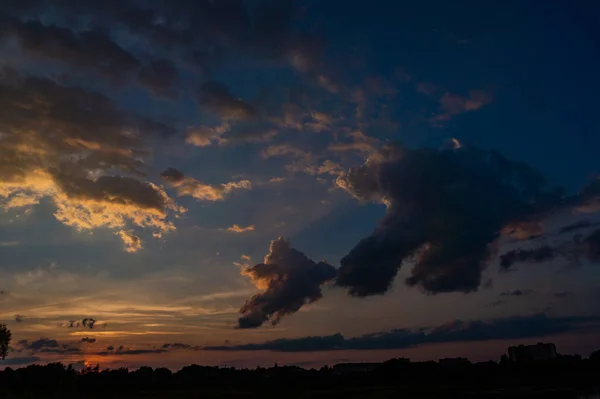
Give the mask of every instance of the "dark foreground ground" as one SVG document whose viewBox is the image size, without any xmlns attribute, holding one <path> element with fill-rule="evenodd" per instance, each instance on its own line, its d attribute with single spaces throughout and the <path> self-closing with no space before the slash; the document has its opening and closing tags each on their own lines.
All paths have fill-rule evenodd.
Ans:
<svg viewBox="0 0 600 399">
<path fill-rule="evenodd" d="M 154 369 L 146 367 L 130 372 L 126 369 L 106 370 L 89 369 L 79 372 L 59 364 L 32 366 L 16 370 L 8 369 L 0 373 L 0 399 L 23 398 L 214 398 L 433 398 L 437 399 L 454 398 L 528 398 L 600 399 L 600 396 L 593 396 L 600 386 L 600 360 L 563 357 L 548 361 L 524 364 L 485 362 L 487 363 L 443 365 L 435 362 L 411 363 L 403 359 L 395 359 L 381 364 L 363 365 L 339 365 L 332 368 L 325 367 L 319 370 L 307 370 L 296 367 L 279 367 L 236 370 L 231 368 L 204 367 L 193 365 L 174 373 L 164 368 Z"/>
</svg>

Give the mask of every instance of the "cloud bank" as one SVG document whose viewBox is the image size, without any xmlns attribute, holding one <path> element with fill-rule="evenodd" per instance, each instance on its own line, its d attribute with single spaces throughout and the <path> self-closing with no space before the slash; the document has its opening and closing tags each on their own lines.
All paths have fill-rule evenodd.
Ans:
<svg viewBox="0 0 600 399">
<path fill-rule="evenodd" d="M 299 352 L 349 350 L 383 350 L 408 348 L 426 344 L 437 343 L 484 341 L 500 339 L 520 339 L 547 336 L 571 332 L 594 331 L 599 327 L 600 317 L 549 317 L 543 313 L 530 316 L 502 318 L 488 321 L 454 321 L 433 328 L 405 329 L 397 329 L 385 332 L 378 332 L 350 338 L 345 337 L 339 333 L 327 336 L 316 336 L 287 339 L 280 339 L 252 344 L 217 346 L 206 346 L 203 350 L 232 351 L 249 351 L 266 350 L 278 352 Z"/>
</svg>

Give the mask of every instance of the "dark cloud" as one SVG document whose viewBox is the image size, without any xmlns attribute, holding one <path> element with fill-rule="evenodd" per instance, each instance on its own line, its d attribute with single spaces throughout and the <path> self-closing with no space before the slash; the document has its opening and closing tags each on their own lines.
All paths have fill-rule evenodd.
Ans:
<svg viewBox="0 0 600 399">
<path fill-rule="evenodd" d="M 557 253 L 556 249 L 546 245 L 533 249 L 520 249 L 512 250 L 500 256 L 500 264 L 502 269 L 510 269 L 514 264 L 519 262 L 534 263 L 542 263 L 553 259 L 556 257 Z"/>
<path fill-rule="evenodd" d="M 24 318 L 24 316 L 17 314 L 15 315 L 14 316 L 14 321 L 18 323 L 23 322 Z"/>
<path fill-rule="evenodd" d="M 248 2 L 241 0 L 220 1 L 202 0 L 191 2 L 167 2 L 156 0 L 141 2 L 133 0 L 107 0 L 100 3 L 92 0 L 57 0 L 51 4 L 38 0 L 29 0 L 24 3 L 8 0 L 0 3 L 0 10 L 10 15 L 21 25 L 41 25 L 47 33 L 47 38 L 38 32 L 29 33 L 30 49 L 36 54 L 43 50 L 47 57 L 68 58 L 70 62 L 92 68 L 105 68 L 112 72 L 119 66 L 125 70 L 139 63 L 134 55 L 121 48 L 111 37 L 121 37 L 125 34 L 139 44 L 156 52 L 177 52 L 182 60 L 206 73 L 234 53 L 247 55 L 260 59 L 285 61 L 300 70 L 308 70 L 316 65 L 323 49 L 323 41 L 298 28 L 302 9 L 295 1 L 287 0 Z M 43 17 L 49 14 L 69 21 L 69 28 L 49 26 L 51 19 Z M 86 37 L 91 33 L 102 35 L 102 39 Z M 89 26 L 96 27 L 90 32 Z"/>
<path fill-rule="evenodd" d="M 511 291 L 507 291 L 500 293 L 500 296 L 524 296 L 532 294 L 534 292 L 531 290 L 523 290 L 518 289 Z"/>
<path fill-rule="evenodd" d="M 95 326 L 97 321 L 96 320 L 92 318 L 87 317 L 81 320 L 71 320 L 63 324 L 61 324 L 61 326 L 65 326 L 68 328 L 74 328 L 79 329 L 77 328 L 88 329 L 94 329 Z"/>
<path fill-rule="evenodd" d="M 239 351 L 269 350 L 279 352 L 299 352 L 345 350 L 380 350 L 399 349 L 432 343 L 441 343 L 533 338 L 572 332 L 596 331 L 600 322 L 600 317 L 595 316 L 587 317 L 563 317 L 551 318 L 542 313 L 530 316 L 504 318 L 487 321 L 455 321 L 433 328 L 422 328 L 414 330 L 398 329 L 387 332 L 373 333 L 351 338 L 346 338 L 339 333 L 334 335 L 285 339 L 280 339 L 254 344 L 219 346 L 205 347 L 204 350 Z"/>
<path fill-rule="evenodd" d="M 247 267 L 242 270 L 242 274 L 250 277 L 255 285 L 262 291 L 250 298 L 240 310 L 243 316 L 239 318 L 239 328 L 256 328 L 269 321 L 273 324 L 278 323 L 283 316 L 297 312 L 305 304 L 315 302 L 322 297 L 321 286 L 327 282 L 335 278 L 336 272 L 334 267 L 324 262 L 315 263 L 300 252 L 290 247 L 289 241 L 280 238 L 271 242 L 270 251 L 266 256 L 263 263 Z"/>
<path fill-rule="evenodd" d="M 198 101 L 200 106 L 209 110 L 225 120 L 245 120 L 257 117 L 257 111 L 254 106 L 239 98 L 232 95 L 226 85 L 219 82 L 212 81 L 203 84 L 198 93 Z"/>
<path fill-rule="evenodd" d="M 168 182 L 174 183 L 179 182 L 183 180 L 185 176 L 183 173 L 178 170 L 174 168 L 169 168 L 160 174 L 161 178 Z"/>
<path fill-rule="evenodd" d="M 572 297 L 576 295 L 572 292 L 566 291 L 562 291 L 564 292 L 557 292 L 553 295 L 557 298 L 562 299 L 569 297 Z"/>
<path fill-rule="evenodd" d="M 85 343 L 95 343 L 96 341 L 96 339 L 94 338 L 93 338 L 86 337 L 82 338 L 80 342 Z"/>
<path fill-rule="evenodd" d="M 489 245 L 493 243 L 505 226 L 514 221 L 526 220 L 541 211 L 562 201 L 559 191 L 549 187 L 539 173 L 526 165 L 508 160 L 497 152 L 459 146 L 444 150 L 422 148 L 413 150 L 396 145 L 383 147 L 381 152 L 370 157 L 363 166 L 352 168 L 338 177 L 337 184 L 362 201 L 373 201 L 386 204 L 387 212 L 373 233 L 359 242 L 341 261 L 337 284 L 348 289 L 351 295 L 362 296 L 386 293 L 403 262 L 414 258 L 416 263 L 406 283 L 411 286 L 419 286 L 428 293 L 453 292 L 472 292 L 481 284 L 481 273 L 490 254 Z"/>
<path fill-rule="evenodd" d="M 49 349 L 61 347 L 56 340 L 47 338 L 41 338 L 37 340 L 30 343 L 26 340 L 19 341 L 19 344 L 23 346 L 25 349 L 29 350 L 38 351 L 42 349 Z"/>
<path fill-rule="evenodd" d="M 37 61 L 49 61 L 68 65 L 77 73 L 94 71 L 116 82 L 121 82 L 128 74 L 132 74 L 139 65 L 139 61 L 130 53 L 114 42 L 106 31 L 98 30 L 89 30 L 76 32 L 68 28 L 48 25 L 44 24 L 38 20 L 29 19 L 25 21 L 5 16 L 0 19 L 3 26 L 0 32 L 0 39 L 16 38 L 25 53 L 31 58 Z"/>
<path fill-rule="evenodd" d="M 599 224 L 591 221 L 580 221 L 560 228 L 558 234 L 562 234 L 586 228 L 591 227 L 598 225 Z"/>
<path fill-rule="evenodd" d="M 175 350 L 179 349 L 188 350 L 200 350 L 203 348 L 200 346 L 196 346 L 183 343 L 167 343 L 162 345 L 161 349 L 170 350 Z"/>
<path fill-rule="evenodd" d="M 147 89 L 157 96 L 167 98 L 172 98 L 177 94 L 174 88 L 178 85 L 179 74 L 177 68 L 173 62 L 166 60 L 155 60 L 142 68 L 139 73 L 138 80 L 139 84 Z"/>
<path fill-rule="evenodd" d="M 564 241 L 551 245 L 544 245 L 540 247 L 529 249 L 515 249 L 501 255 L 500 260 L 501 268 L 507 270 L 517 263 L 539 263 L 549 261 L 559 257 L 565 258 L 573 263 L 578 264 L 584 259 L 595 263 L 600 262 L 600 230 L 595 230 L 588 235 L 578 234 L 574 236 L 572 240 Z"/>
<path fill-rule="evenodd" d="M 78 347 L 67 344 L 59 344 L 56 340 L 47 338 L 41 338 L 35 341 L 31 342 L 27 340 L 22 340 L 17 343 L 17 352 L 29 351 L 32 353 L 53 353 L 58 354 L 77 353 L 81 351 Z"/>
<path fill-rule="evenodd" d="M 117 355 L 126 356 L 133 355 L 154 354 L 158 354 L 167 352 L 167 349 L 132 349 L 121 346 L 114 348 L 113 346 L 109 346 L 106 351 L 99 352 L 96 354 L 102 356 L 113 355 Z"/>
<path fill-rule="evenodd" d="M 0 360 L 0 365 L 5 366 L 17 366 L 30 364 L 38 362 L 41 360 L 39 357 L 33 356 L 29 356 L 31 357 L 10 357 L 4 360 Z"/>
</svg>

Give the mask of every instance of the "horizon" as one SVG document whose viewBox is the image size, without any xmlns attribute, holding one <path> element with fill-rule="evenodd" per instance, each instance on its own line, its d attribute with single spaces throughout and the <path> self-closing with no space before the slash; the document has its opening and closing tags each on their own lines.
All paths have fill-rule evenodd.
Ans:
<svg viewBox="0 0 600 399">
<path fill-rule="evenodd" d="M 0 368 L 52 362 L 105 364 L 112 368 L 149 365 L 175 368 L 195 362 L 212 365 L 329 364 L 345 360 L 370 362 L 399 357 L 428 360 L 435 356 L 490 360 L 515 343 L 555 342 L 560 351 L 588 356 L 596 348 L 600 322 L 600 161 L 600 129 L 595 104 L 600 87 L 600 31 L 593 16 L 600 14 L 600 5 L 587 2 L 508 1 L 493 5 L 467 0 L 449 3 L 438 0 L 399 4 L 386 1 L 245 0 L 201 1 L 128 0 L 82 1 L 5 0 L 0 6 L 0 322 L 13 331 L 10 349 Z"/>
</svg>

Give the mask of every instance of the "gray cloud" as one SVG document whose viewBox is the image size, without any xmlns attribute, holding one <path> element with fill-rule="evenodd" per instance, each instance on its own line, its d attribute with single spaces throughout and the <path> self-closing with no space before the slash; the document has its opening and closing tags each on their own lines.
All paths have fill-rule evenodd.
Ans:
<svg viewBox="0 0 600 399">
<path fill-rule="evenodd" d="M 96 341 L 96 339 L 94 338 L 93 338 L 86 337 L 82 338 L 80 342 L 85 343 L 95 343 Z"/>
<path fill-rule="evenodd" d="M 534 292 L 531 290 L 525 290 L 515 289 L 517 290 L 507 291 L 500 293 L 500 296 L 524 296 L 532 294 Z"/>
<path fill-rule="evenodd" d="M 265 256 L 264 263 L 242 268 L 242 274 L 250 277 L 255 285 L 262 291 L 250 298 L 240 310 L 243 315 L 238 322 L 240 328 L 256 328 L 269 321 L 273 324 L 278 323 L 283 316 L 297 312 L 305 304 L 314 302 L 322 298 L 321 285 L 335 278 L 336 272 L 334 267 L 324 262 L 315 263 L 300 252 L 290 247 L 289 241 L 280 238 L 271 242 L 269 253 Z"/>
<path fill-rule="evenodd" d="M 549 317 L 543 313 L 530 316 L 503 318 L 486 321 L 455 321 L 432 328 L 422 328 L 414 330 L 398 329 L 386 332 L 378 332 L 350 338 L 345 338 L 342 334 L 286 339 L 280 339 L 253 344 L 218 346 L 205 347 L 204 350 L 228 351 L 245 351 L 266 350 L 278 352 L 298 352 L 348 350 L 383 350 L 407 348 L 432 343 L 441 343 L 533 338 L 572 332 L 597 331 L 600 321 L 600 317 L 596 316 L 584 317 Z"/>
</svg>

